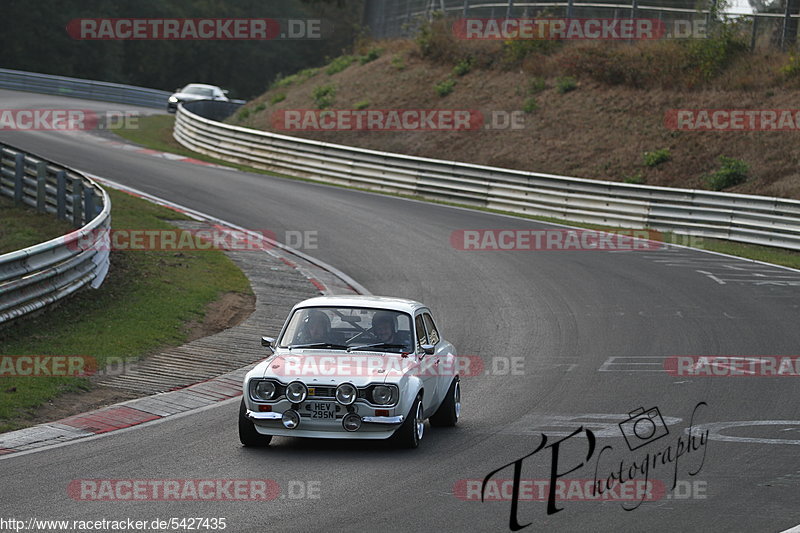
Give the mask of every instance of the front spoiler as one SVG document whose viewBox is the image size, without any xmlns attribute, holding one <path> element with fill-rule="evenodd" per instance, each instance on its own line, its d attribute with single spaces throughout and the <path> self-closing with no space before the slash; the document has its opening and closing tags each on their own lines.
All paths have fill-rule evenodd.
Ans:
<svg viewBox="0 0 800 533">
<path fill-rule="evenodd" d="M 287 429 L 280 422 L 283 414 L 274 412 L 256 412 L 247 410 L 245 414 L 246 418 L 252 421 L 257 431 L 263 435 L 336 439 L 387 439 L 396 431 L 398 426 L 405 421 L 405 415 L 391 416 L 374 416 L 362 417 L 362 422 L 365 426 L 357 431 L 347 431 L 339 424 L 323 428 L 319 427 L 303 427 L 303 421 L 296 429 Z"/>
</svg>

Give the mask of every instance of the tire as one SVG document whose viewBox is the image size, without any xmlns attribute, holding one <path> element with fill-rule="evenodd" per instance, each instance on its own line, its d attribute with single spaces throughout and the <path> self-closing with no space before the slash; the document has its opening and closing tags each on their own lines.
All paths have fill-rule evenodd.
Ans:
<svg viewBox="0 0 800 533">
<path fill-rule="evenodd" d="M 272 438 L 272 435 L 263 435 L 258 433 L 253 422 L 246 417 L 246 407 L 243 399 L 240 405 L 238 425 L 239 437 L 243 446 L 248 447 L 264 447 L 268 446 Z"/>
<path fill-rule="evenodd" d="M 422 407 L 421 398 L 419 395 L 413 403 L 406 419 L 401 427 L 396 432 L 394 436 L 397 445 L 403 448 L 416 449 L 424 434 L 424 420 L 422 417 Z"/>
<path fill-rule="evenodd" d="M 430 417 L 431 426 L 444 427 L 455 427 L 459 420 L 461 409 L 461 398 L 460 381 L 457 376 L 452 382 L 450 387 L 444 400 L 434 415 Z"/>
</svg>

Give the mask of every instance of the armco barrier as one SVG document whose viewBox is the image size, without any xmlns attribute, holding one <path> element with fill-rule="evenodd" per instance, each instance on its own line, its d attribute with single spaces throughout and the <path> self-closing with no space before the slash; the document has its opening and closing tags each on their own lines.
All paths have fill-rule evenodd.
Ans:
<svg viewBox="0 0 800 533">
<path fill-rule="evenodd" d="M 71 233 L 25 249 L 0 255 L 0 324 L 40 309 L 69 295 L 87 285 L 97 289 L 105 278 L 109 265 L 108 231 L 111 221 L 111 204 L 107 193 L 93 181 L 78 172 L 9 146 L 0 144 L 0 195 L 11 198 L 18 204 L 24 204 L 67 221 L 78 229 Z M 88 234 L 97 245 L 89 249 L 76 243 Z"/>
<path fill-rule="evenodd" d="M 166 91 L 113 83 L 58 76 L 5 69 L 0 69 L 0 88 L 104 101 L 157 108 L 166 110 L 167 100 L 171 93 Z"/>
<path fill-rule="evenodd" d="M 193 102 L 179 106 L 174 131 L 175 139 L 189 149 L 224 160 L 295 176 L 374 190 L 400 193 L 519 213 L 559 218 L 569 221 L 633 228 L 643 228 L 800 250 L 800 201 L 768 197 L 686 189 L 655 187 L 520 171 L 382 152 L 298 138 L 224 124 L 202 117 Z"/>
</svg>

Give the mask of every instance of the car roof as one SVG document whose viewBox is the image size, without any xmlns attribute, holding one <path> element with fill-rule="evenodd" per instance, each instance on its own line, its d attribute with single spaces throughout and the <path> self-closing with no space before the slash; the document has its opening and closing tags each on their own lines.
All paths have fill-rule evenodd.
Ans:
<svg viewBox="0 0 800 533">
<path fill-rule="evenodd" d="M 192 83 L 185 85 L 183 88 L 185 89 L 189 87 L 205 88 L 214 89 L 219 89 L 219 87 L 217 86 L 207 84 Z"/>
<path fill-rule="evenodd" d="M 354 295 L 336 295 L 332 296 L 321 296 L 305 300 L 295 305 L 293 309 L 309 307 L 321 307 L 325 306 L 336 307 L 358 307 L 391 310 L 413 314 L 416 310 L 428 307 L 421 303 L 413 300 L 395 297 Z"/>
</svg>

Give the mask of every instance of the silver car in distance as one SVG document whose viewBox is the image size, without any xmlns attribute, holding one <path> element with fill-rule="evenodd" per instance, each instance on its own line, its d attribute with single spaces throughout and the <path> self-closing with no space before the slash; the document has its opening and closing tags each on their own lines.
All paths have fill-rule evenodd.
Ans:
<svg viewBox="0 0 800 533">
<path fill-rule="evenodd" d="M 244 446 L 267 446 L 273 436 L 351 439 L 395 439 L 400 446 L 416 448 L 423 436 L 426 419 L 434 426 L 455 426 L 460 418 L 461 393 L 455 349 L 452 344 L 443 339 L 429 309 L 421 303 L 407 299 L 371 296 L 324 296 L 306 300 L 294 306 L 277 339 L 262 337 L 262 344 L 273 353 L 245 375 L 239 417 L 239 436 Z"/>
</svg>

